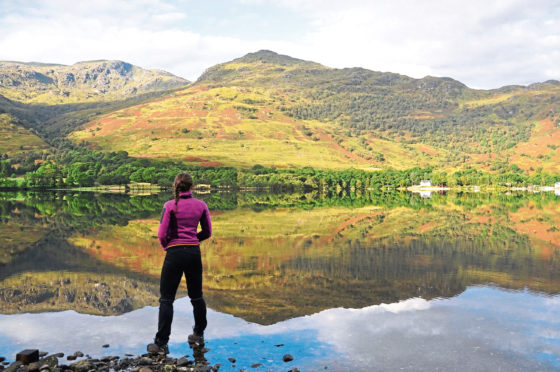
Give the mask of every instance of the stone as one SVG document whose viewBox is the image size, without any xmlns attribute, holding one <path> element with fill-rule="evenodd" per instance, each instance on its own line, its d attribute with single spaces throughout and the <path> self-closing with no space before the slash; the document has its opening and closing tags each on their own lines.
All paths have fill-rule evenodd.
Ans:
<svg viewBox="0 0 560 372">
<path fill-rule="evenodd" d="M 105 344 L 101 346 L 104 348 L 108 348 L 111 346 L 109 344 Z"/>
<path fill-rule="evenodd" d="M 74 355 L 79 358 L 84 356 L 84 355 L 81 351 L 77 351 L 72 355 Z"/>
<path fill-rule="evenodd" d="M 90 361 L 86 359 L 87 360 L 82 360 L 77 362 L 70 365 L 70 368 L 75 372 L 86 372 L 90 370 L 91 369 L 95 369 L 95 367 Z"/>
<path fill-rule="evenodd" d="M 229 357 L 228 360 L 229 361 L 233 364 L 234 363 L 236 363 L 236 359 L 231 357 Z"/>
<path fill-rule="evenodd" d="M 189 363 L 189 361 L 185 357 L 181 357 L 183 358 L 178 359 L 176 364 L 178 368 L 179 367 L 189 366 L 193 362 Z"/>
<path fill-rule="evenodd" d="M 256 364 L 252 364 L 251 367 L 252 368 L 258 368 L 262 366 L 262 363 L 254 363 Z"/>
<path fill-rule="evenodd" d="M 40 352 L 39 354 L 39 358 L 40 356 L 41 358 L 46 356 L 48 353 L 49 352 Z"/>
<path fill-rule="evenodd" d="M 294 367 L 287 372 L 300 372 L 298 368 Z"/>
<path fill-rule="evenodd" d="M 285 345 L 283 344 L 277 344 L 273 346 L 277 347 L 281 347 Z"/>
<path fill-rule="evenodd" d="M 282 359 L 283 359 L 284 362 L 289 362 L 294 360 L 293 356 L 289 354 L 285 354 Z"/>
<path fill-rule="evenodd" d="M 41 370 L 43 365 L 47 365 L 49 368 L 53 368 L 58 366 L 58 359 L 55 355 L 51 355 L 51 356 L 46 357 L 39 360 L 39 365 L 41 365 Z"/>
<path fill-rule="evenodd" d="M 24 364 L 20 361 L 16 361 L 12 363 L 3 371 L 8 372 L 15 372 L 19 367 L 23 365 Z"/>
<path fill-rule="evenodd" d="M 4 362 L 6 358 L 1 356 L 0 357 L 0 362 Z"/>
<path fill-rule="evenodd" d="M 34 372 L 38 371 L 40 366 L 38 362 L 33 362 L 28 365 L 28 371 L 30 372 Z"/>
<path fill-rule="evenodd" d="M 140 357 L 139 364 L 142 365 L 151 365 L 153 363 L 153 359 L 148 357 L 142 357 L 141 359 Z"/>
<path fill-rule="evenodd" d="M 26 349 L 16 354 L 16 361 L 21 361 L 23 365 L 24 364 L 28 364 L 33 362 L 37 362 L 39 359 L 39 351 L 36 349 Z"/>
<path fill-rule="evenodd" d="M 175 366 L 171 364 L 167 364 L 166 366 L 165 364 L 164 371 L 167 372 L 174 372 L 176 371 L 176 367 Z"/>
<path fill-rule="evenodd" d="M 139 372 L 153 372 L 152 369 L 151 369 L 147 367 L 143 367 L 141 368 L 140 368 Z"/>
<path fill-rule="evenodd" d="M 63 358 L 65 354 L 61 352 L 59 353 L 54 354 L 51 356 L 54 356 L 58 358 Z"/>
<path fill-rule="evenodd" d="M 67 360 L 72 361 L 76 360 L 77 358 L 77 356 L 75 355 L 68 355 L 66 358 Z"/>
</svg>

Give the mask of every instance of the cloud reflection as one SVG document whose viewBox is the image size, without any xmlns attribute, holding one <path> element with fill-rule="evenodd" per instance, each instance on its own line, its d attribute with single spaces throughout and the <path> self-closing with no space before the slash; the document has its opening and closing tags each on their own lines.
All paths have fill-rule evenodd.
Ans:
<svg viewBox="0 0 560 372">
<path fill-rule="evenodd" d="M 291 353 L 296 359 L 290 364 L 304 370 L 323 370 L 325 365 L 331 370 L 344 370 L 351 367 L 356 370 L 471 371 L 493 371 L 560 370 L 560 296 L 542 296 L 526 291 L 517 292 L 488 287 L 471 287 L 455 298 L 428 301 L 416 298 L 392 304 L 382 304 L 359 309 L 336 308 L 266 326 L 251 323 L 227 314 L 209 311 L 208 346 L 211 350 L 206 356 L 211 363 L 223 362 L 222 371 L 231 367 L 226 358 L 235 357 L 239 360 L 236 371 L 253 363 L 263 363 L 263 367 L 273 370 L 286 370 L 286 365 L 281 360 L 282 353 Z M 153 337 L 157 320 L 157 308 L 148 307 L 120 316 L 104 317 L 81 314 L 70 311 L 56 313 L 0 315 L 0 355 L 12 358 L 18 350 L 31 347 L 54 352 L 73 352 L 77 350 L 96 355 L 130 352 L 139 353 Z M 189 300 L 184 298 L 177 301 L 170 351 L 178 355 L 189 353 L 185 340 L 193 321 Z M 102 349 L 101 344 L 111 344 L 111 349 Z M 273 345 L 284 344 L 282 348 Z"/>
</svg>

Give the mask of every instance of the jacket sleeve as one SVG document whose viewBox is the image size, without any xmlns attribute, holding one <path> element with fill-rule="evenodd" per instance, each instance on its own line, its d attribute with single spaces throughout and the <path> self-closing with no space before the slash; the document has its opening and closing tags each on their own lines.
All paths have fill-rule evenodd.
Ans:
<svg viewBox="0 0 560 372">
<path fill-rule="evenodd" d="M 197 239 L 201 242 L 204 240 L 208 239 L 212 234 L 212 225 L 210 215 L 210 213 L 207 206 L 205 204 L 204 206 L 204 210 L 201 216 L 200 223 L 201 229 L 202 230 L 197 233 Z"/>
<path fill-rule="evenodd" d="M 165 206 L 164 207 L 161 216 L 160 223 L 158 231 L 158 238 L 161 245 L 164 249 L 167 246 L 168 242 L 167 235 L 169 226 L 170 218 L 170 209 Z"/>
</svg>

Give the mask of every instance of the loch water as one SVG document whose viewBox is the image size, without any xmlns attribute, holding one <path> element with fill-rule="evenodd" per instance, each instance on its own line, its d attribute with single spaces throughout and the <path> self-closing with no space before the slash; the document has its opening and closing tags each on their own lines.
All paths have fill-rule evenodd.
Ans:
<svg viewBox="0 0 560 372">
<path fill-rule="evenodd" d="M 529 194 L 525 193 L 492 194 L 478 193 L 419 194 L 374 191 L 366 193 L 211 193 L 194 195 L 209 204 L 215 234 L 202 245 L 204 272 L 204 294 L 209 308 L 205 358 L 225 371 L 253 370 L 250 365 L 263 364 L 255 370 L 283 371 L 297 366 L 301 371 L 394 370 L 425 371 L 560 371 L 560 196 L 550 193 Z M 156 329 L 160 269 L 164 256 L 156 237 L 161 208 L 170 194 L 138 195 L 62 192 L 0 192 L 0 355 L 12 361 L 18 351 L 28 348 L 71 354 L 78 350 L 93 356 L 139 354 L 152 339 Z M 170 349 L 172 356 L 193 355 L 185 340 L 192 327 L 192 309 L 183 283 L 177 297 Z M 285 353 L 294 356 L 293 362 L 282 362 Z"/>
</svg>

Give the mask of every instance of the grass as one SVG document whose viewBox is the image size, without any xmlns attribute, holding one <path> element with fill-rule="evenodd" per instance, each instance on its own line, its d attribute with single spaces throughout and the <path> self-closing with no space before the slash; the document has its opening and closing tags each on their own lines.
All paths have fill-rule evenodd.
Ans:
<svg viewBox="0 0 560 372">
<path fill-rule="evenodd" d="M 0 153 L 6 153 L 12 155 L 20 152 L 31 151 L 38 151 L 47 149 L 49 147 L 44 140 L 21 126 L 15 124 L 14 119 L 8 114 L 0 114 Z"/>
</svg>

